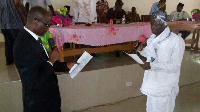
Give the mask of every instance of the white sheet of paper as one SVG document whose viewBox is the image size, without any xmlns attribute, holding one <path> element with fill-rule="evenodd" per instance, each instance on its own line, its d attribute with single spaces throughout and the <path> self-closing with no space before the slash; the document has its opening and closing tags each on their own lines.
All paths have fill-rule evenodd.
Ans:
<svg viewBox="0 0 200 112">
<path fill-rule="evenodd" d="M 70 73 L 70 77 L 73 79 L 83 68 L 93 57 L 94 56 L 92 56 L 87 52 L 85 51 L 82 55 L 77 61 L 77 63 L 78 63 L 80 64 L 75 64 L 71 69 L 69 72 Z"/>
<path fill-rule="evenodd" d="M 139 58 L 137 54 L 131 54 L 125 53 L 128 55 L 132 58 L 138 63 L 140 64 L 144 64 L 144 62 Z"/>
</svg>

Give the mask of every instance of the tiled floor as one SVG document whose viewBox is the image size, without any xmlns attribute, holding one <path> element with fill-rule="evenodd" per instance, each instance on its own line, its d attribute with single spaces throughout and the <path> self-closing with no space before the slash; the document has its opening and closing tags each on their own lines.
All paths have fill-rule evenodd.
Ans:
<svg viewBox="0 0 200 112">
<path fill-rule="evenodd" d="M 176 105 L 175 112 L 200 112 L 200 82 L 193 82 L 193 83 L 180 87 L 180 91 L 178 96 L 176 100 Z M 90 109 L 81 110 L 81 112 L 145 112 L 145 110 L 146 96 L 138 96 L 140 97 L 131 98 L 115 103 L 102 105 L 89 108 Z M 121 53 L 121 57 L 117 58 L 118 57 L 115 57 L 114 53 L 105 53 L 103 54 L 98 54 L 98 57 L 96 57 L 90 61 L 88 65 L 85 67 L 83 71 L 93 70 L 102 69 L 110 67 L 120 66 L 134 64 L 134 62 L 129 60 L 131 58 Z M 13 81 L 20 80 L 17 70 L 14 64 L 7 66 L 5 64 L 4 47 L 4 43 L 0 41 L 0 63 L 1 61 L 0 68 L 0 84 L 7 82 Z M 191 54 L 189 56 L 185 56 L 184 59 L 186 60 L 190 60 L 191 64 L 198 63 L 200 58 L 200 54 L 199 52 L 195 53 L 188 50 L 187 49 L 187 54 Z M 70 60 L 74 60 L 76 59 L 70 58 Z M 200 74 L 196 74 L 196 75 L 200 75 Z"/>
<path fill-rule="evenodd" d="M 180 91 L 178 96 L 176 99 L 176 104 L 174 112 L 200 112 L 200 82 L 189 85 L 188 85 L 181 87 L 180 86 Z M 126 99 L 126 100 L 114 104 L 110 104 L 98 106 L 76 112 L 145 112 L 146 104 L 146 96 L 138 96 L 140 97 Z"/>
<path fill-rule="evenodd" d="M 19 80 L 20 78 L 18 74 L 17 70 L 14 64 L 7 66 L 6 67 L 5 56 L 5 50 L 4 43 L 2 42 L 0 42 L 0 63 L 1 61 L 0 68 L 0 75 L 1 73 L 0 78 L 0 83 L 14 81 Z"/>
</svg>

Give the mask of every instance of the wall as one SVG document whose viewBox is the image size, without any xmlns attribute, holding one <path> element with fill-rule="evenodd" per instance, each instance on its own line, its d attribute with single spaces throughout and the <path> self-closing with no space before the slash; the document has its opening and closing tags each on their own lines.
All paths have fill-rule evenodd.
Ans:
<svg viewBox="0 0 200 112">
<path fill-rule="evenodd" d="M 126 12 L 127 11 L 131 10 L 131 6 L 132 8 L 133 6 L 137 8 L 137 12 L 141 15 L 148 15 L 150 10 L 153 3 L 158 1 L 160 0 L 123 0 L 124 4 L 123 8 Z M 199 8 L 198 7 L 199 0 L 166 0 L 167 2 L 166 1 L 167 10 L 166 10 L 169 15 L 172 11 L 176 10 L 176 7 L 179 2 L 183 3 L 184 5 L 185 3 L 184 9 L 182 10 L 184 10 L 190 14 L 191 10 L 195 8 Z M 51 0 L 52 3 L 55 9 L 57 9 L 65 5 L 69 5 L 72 6 L 71 1 L 72 0 Z M 113 7 L 115 3 L 116 0 L 107 0 L 109 4 L 109 7 Z M 73 14 L 73 7 L 71 7 L 71 14 Z"/>
<path fill-rule="evenodd" d="M 123 0 L 124 4 L 123 9 L 126 11 L 130 11 L 133 6 L 137 8 L 137 12 L 141 15 L 148 15 L 150 10 L 153 3 L 158 1 L 160 0 Z M 185 3 L 184 9 L 182 10 L 184 10 L 190 14 L 191 10 L 195 8 L 199 8 L 198 7 L 199 0 L 167 0 L 166 5 L 167 5 L 167 9 L 166 10 L 169 15 L 172 11 L 176 10 L 176 7 L 179 2 L 183 3 L 184 5 Z M 70 5 L 71 7 L 71 13 L 73 16 L 73 9 L 72 5 L 71 0 L 51 0 L 51 1 L 53 5 L 55 10 L 65 5 Z M 110 7 L 113 7 L 115 3 L 116 0 L 107 0 L 109 4 Z M 2 37 L 0 33 L 0 42 L 3 42 L 4 41 L 3 36 Z"/>
</svg>

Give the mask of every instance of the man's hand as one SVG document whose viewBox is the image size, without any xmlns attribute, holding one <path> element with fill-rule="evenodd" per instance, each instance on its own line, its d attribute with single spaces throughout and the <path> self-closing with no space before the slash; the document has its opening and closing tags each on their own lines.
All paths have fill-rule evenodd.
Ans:
<svg viewBox="0 0 200 112">
<path fill-rule="evenodd" d="M 150 62 L 146 62 L 143 64 L 139 64 L 144 70 L 148 70 L 152 67 L 150 67 Z"/>
<path fill-rule="evenodd" d="M 68 62 L 67 64 L 67 68 L 70 70 L 74 65 L 75 64 L 79 64 L 76 62 Z"/>
<path fill-rule="evenodd" d="M 146 48 L 146 44 L 141 43 L 137 50 L 140 51 L 142 51 L 145 46 Z M 137 44 L 138 44 L 138 43 L 137 42 Z M 137 46 L 137 45 L 136 44 L 136 46 Z"/>
<path fill-rule="evenodd" d="M 55 47 L 53 51 L 49 53 L 49 61 L 53 64 L 58 60 L 60 56 L 59 52 L 57 48 L 56 49 Z"/>
</svg>

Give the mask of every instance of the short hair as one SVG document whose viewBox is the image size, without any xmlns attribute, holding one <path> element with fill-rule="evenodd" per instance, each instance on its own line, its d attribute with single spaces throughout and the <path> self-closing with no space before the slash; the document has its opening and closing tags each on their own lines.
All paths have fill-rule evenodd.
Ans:
<svg viewBox="0 0 200 112">
<path fill-rule="evenodd" d="M 135 9 L 137 8 L 135 7 L 131 7 Z"/>
<path fill-rule="evenodd" d="M 155 12 L 151 15 L 151 19 L 158 20 L 162 25 L 163 23 L 166 27 L 167 23 L 167 13 L 160 10 Z"/>
<path fill-rule="evenodd" d="M 44 16 L 48 13 L 49 13 L 47 10 L 39 6 L 35 6 L 31 8 L 28 13 L 27 19 L 27 23 L 30 23 L 36 19 L 43 20 Z"/>
<path fill-rule="evenodd" d="M 184 4 L 183 4 L 179 2 L 180 3 L 176 6 L 183 7 L 184 7 Z"/>
<path fill-rule="evenodd" d="M 66 5 L 63 7 L 66 7 L 68 11 L 70 10 L 70 6 Z"/>
<path fill-rule="evenodd" d="M 122 0 L 116 0 L 115 6 L 116 5 L 123 6 L 124 2 L 123 4 Z"/>
</svg>

